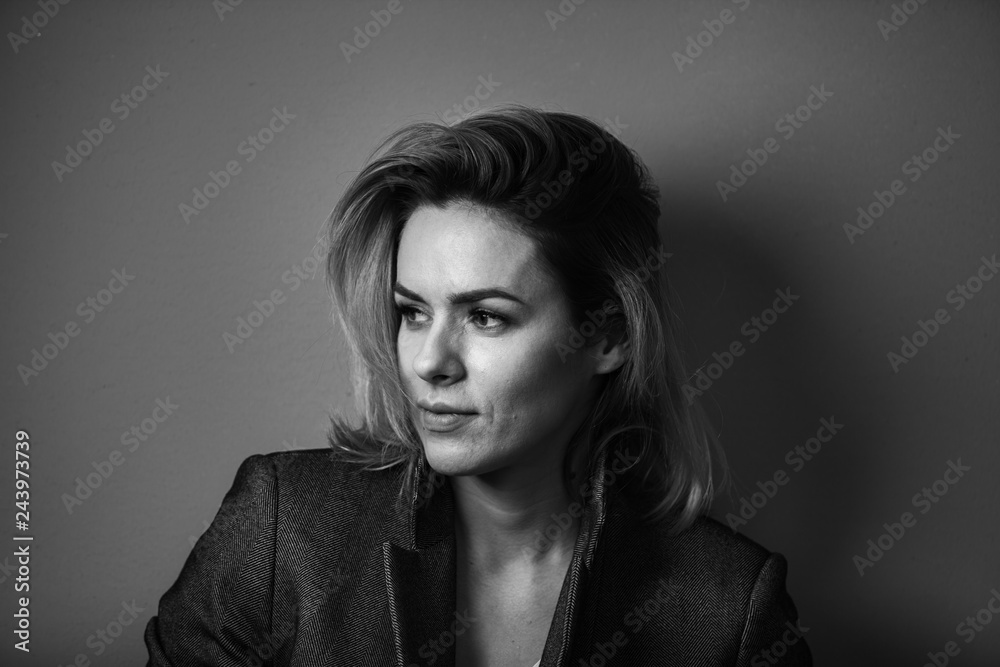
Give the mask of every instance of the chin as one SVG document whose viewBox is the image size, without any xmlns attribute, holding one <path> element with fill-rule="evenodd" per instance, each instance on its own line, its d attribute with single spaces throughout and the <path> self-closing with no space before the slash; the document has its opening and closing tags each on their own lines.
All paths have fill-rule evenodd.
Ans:
<svg viewBox="0 0 1000 667">
<path fill-rule="evenodd" d="M 475 458 L 471 449 L 470 445 L 452 440 L 440 440 L 432 434 L 423 436 L 423 445 L 425 454 L 432 469 L 441 474 L 451 476 L 475 474 Z"/>
<path fill-rule="evenodd" d="M 497 467 L 495 463 L 481 456 L 489 449 L 462 439 L 440 438 L 437 434 L 431 433 L 422 435 L 423 448 L 429 464 L 438 473 L 449 476 L 461 476 L 483 474 L 489 472 Z"/>
</svg>

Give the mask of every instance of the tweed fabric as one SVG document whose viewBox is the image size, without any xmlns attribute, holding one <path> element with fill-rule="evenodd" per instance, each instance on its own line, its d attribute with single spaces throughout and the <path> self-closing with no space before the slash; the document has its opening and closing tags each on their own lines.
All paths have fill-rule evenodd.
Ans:
<svg viewBox="0 0 1000 667">
<path fill-rule="evenodd" d="M 275 665 L 292 666 L 454 667 L 454 636 L 469 622 L 456 607 L 454 497 L 448 480 L 427 499 L 414 494 L 406 511 L 397 511 L 398 471 L 371 472 L 333 459 L 329 448 L 251 456 L 242 463 L 213 523 L 196 543 L 175 583 L 166 591 L 144 634 L 151 667 Z M 603 469 L 595 475 L 569 570 L 563 583 L 541 659 L 541 667 L 622 665 L 681 666 L 811 666 L 812 662 L 794 604 L 785 590 L 786 560 L 706 517 L 676 537 L 642 523 L 626 494 L 604 484 Z"/>
</svg>

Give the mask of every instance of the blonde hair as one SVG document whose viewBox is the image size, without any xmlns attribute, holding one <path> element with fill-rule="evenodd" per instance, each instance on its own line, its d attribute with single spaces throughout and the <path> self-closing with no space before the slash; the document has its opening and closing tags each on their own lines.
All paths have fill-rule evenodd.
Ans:
<svg viewBox="0 0 1000 667">
<path fill-rule="evenodd" d="M 646 518 L 669 520 L 671 529 L 682 530 L 707 510 L 713 496 L 713 462 L 725 469 L 724 455 L 699 406 L 683 396 L 682 387 L 687 378 L 675 336 L 678 327 L 664 270 L 641 272 L 650 250 L 660 248 L 658 191 L 640 157 L 593 121 L 576 115 L 511 105 L 483 110 L 452 126 L 421 122 L 400 129 L 384 140 L 347 188 L 327 223 L 327 276 L 335 313 L 351 351 L 361 424 L 356 427 L 333 415 L 327 439 L 337 456 L 375 470 L 400 466 L 400 499 L 414 497 L 417 463 L 425 459 L 399 373 L 395 342 L 400 322 L 393 299 L 396 251 L 401 230 L 417 206 L 473 205 L 535 240 L 545 263 L 565 292 L 577 323 L 592 322 L 590 341 L 630 342 L 628 360 L 608 377 L 595 405 L 571 442 L 583 436 L 589 451 L 583 453 L 589 478 L 609 450 L 627 451 L 635 463 L 626 472 L 642 495 Z"/>
</svg>

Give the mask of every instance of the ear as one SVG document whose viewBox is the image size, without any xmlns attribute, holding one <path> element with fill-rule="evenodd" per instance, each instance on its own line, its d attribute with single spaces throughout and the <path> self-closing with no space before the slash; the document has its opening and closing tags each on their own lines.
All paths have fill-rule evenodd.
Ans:
<svg viewBox="0 0 1000 667">
<path fill-rule="evenodd" d="M 614 345 L 610 345 L 608 339 L 605 338 L 598 342 L 591 348 L 590 355 L 594 362 L 594 370 L 595 374 L 607 374 L 616 370 L 622 366 L 628 358 L 631 352 L 630 341 L 624 340 Z"/>
</svg>

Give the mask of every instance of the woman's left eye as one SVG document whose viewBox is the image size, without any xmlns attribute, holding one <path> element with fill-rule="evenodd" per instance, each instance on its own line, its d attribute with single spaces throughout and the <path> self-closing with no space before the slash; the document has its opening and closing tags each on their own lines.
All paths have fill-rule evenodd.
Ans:
<svg viewBox="0 0 1000 667">
<path fill-rule="evenodd" d="M 485 328 L 490 329 L 496 329 L 501 327 L 508 323 L 508 319 L 506 317 L 492 311 L 481 309 L 472 310 L 472 318 L 475 320 Z M 486 320 L 494 320 L 496 324 L 491 325 L 483 321 Z"/>
</svg>

